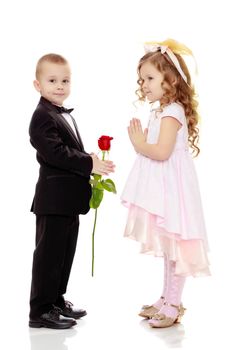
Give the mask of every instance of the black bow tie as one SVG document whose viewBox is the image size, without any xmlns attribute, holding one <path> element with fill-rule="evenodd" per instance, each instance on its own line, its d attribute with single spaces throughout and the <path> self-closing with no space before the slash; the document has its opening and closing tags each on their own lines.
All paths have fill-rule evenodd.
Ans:
<svg viewBox="0 0 233 350">
<path fill-rule="evenodd" d="M 75 109 L 71 108 L 66 108 L 62 106 L 55 106 L 59 114 L 60 113 L 67 113 L 69 114 Z"/>
</svg>

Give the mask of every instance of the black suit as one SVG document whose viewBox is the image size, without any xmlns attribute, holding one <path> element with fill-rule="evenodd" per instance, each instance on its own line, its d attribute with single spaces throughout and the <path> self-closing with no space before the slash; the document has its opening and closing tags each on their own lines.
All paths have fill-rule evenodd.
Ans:
<svg viewBox="0 0 233 350">
<path fill-rule="evenodd" d="M 62 306 L 64 299 L 62 295 L 65 293 L 76 247 L 79 223 L 79 214 L 86 214 L 89 210 L 89 202 L 91 195 L 91 187 L 89 183 L 90 174 L 92 169 L 92 158 L 85 151 L 75 123 L 77 136 L 60 112 L 58 107 L 42 97 L 32 117 L 29 130 L 31 144 L 37 151 L 37 159 L 40 165 L 39 177 L 31 210 L 36 214 L 36 247 L 33 257 L 32 282 L 30 304 L 30 317 L 36 317 L 50 310 L 53 305 Z"/>
</svg>

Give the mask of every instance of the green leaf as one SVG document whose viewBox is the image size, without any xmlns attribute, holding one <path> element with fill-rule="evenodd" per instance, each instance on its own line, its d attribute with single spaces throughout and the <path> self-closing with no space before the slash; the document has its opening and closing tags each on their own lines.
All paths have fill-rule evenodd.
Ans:
<svg viewBox="0 0 233 350">
<path fill-rule="evenodd" d="M 117 192 L 116 193 L 116 188 L 114 182 L 110 179 L 105 179 L 107 180 L 102 180 L 101 183 L 104 189 L 110 192 L 112 192 L 116 194 Z"/>
<path fill-rule="evenodd" d="M 97 174 L 93 174 L 94 181 L 95 180 L 97 181 L 100 180 L 102 176 Z"/>
<path fill-rule="evenodd" d="M 98 188 L 96 189 L 103 190 L 104 189 L 101 182 L 99 181 L 93 180 L 89 180 L 89 182 L 92 186 L 94 188 Z"/>
<path fill-rule="evenodd" d="M 97 182 L 97 185 L 96 183 L 95 188 L 100 190 L 104 190 L 104 188 L 101 182 Z"/>
<path fill-rule="evenodd" d="M 89 183 L 94 186 L 96 186 L 96 185 L 98 181 L 97 181 L 93 179 L 92 179 L 88 181 L 90 182 Z"/>
<path fill-rule="evenodd" d="M 90 207 L 90 208 L 97 209 L 99 206 L 103 198 L 104 193 L 103 189 L 93 188 L 92 189 L 92 196 L 89 203 Z"/>
</svg>

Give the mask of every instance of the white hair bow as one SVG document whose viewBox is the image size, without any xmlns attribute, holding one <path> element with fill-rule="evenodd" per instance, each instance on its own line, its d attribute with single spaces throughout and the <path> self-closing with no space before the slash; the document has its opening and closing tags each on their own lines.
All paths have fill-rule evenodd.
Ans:
<svg viewBox="0 0 233 350">
<path fill-rule="evenodd" d="M 161 51 L 162 55 L 163 54 L 167 53 L 177 70 L 187 84 L 187 78 L 183 71 L 177 58 L 170 48 L 167 46 L 156 44 L 152 43 L 154 44 L 145 44 L 144 47 L 146 53 L 153 52 Z"/>
</svg>

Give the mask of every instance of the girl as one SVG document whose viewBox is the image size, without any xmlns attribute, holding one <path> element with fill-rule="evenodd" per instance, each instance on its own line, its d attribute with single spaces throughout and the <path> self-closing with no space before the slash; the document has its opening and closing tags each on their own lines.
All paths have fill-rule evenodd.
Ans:
<svg viewBox="0 0 233 350">
<path fill-rule="evenodd" d="M 171 38 L 161 43 L 153 42 L 145 44 L 146 54 L 140 59 L 138 67 L 138 81 L 139 87 L 137 94 L 140 100 L 148 100 L 151 104 L 148 128 L 143 132 L 140 120 L 135 118 L 131 120 L 128 129 L 129 138 L 138 156 L 130 173 L 122 195 L 122 201 L 129 209 L 128 218 L 124 235 L 141 242 L 142 252 L 164 257 L 164 282 L 162 295 L 154 304 L 143 306 L 139 315 L 148 319 L 151 327 L 168 327 L 179 321 L 184 312 L 181 302 L 182 293 L 187 275 L 201 276 L 210 274 L 208 265 L 207 251 L 208 247 L 198 183 L 189 146 L 196 157 L 199 153 L 198 140 L 199 139 L 197 103 L 189 72 L 181 54 L 192 54 L 191 50 Z"/>
</svg>

